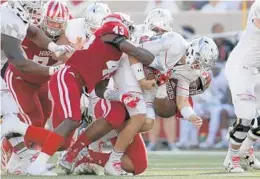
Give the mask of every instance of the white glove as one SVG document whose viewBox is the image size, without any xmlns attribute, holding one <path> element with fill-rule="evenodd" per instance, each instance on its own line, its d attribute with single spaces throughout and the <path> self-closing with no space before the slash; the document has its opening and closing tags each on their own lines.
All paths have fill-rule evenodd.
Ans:
<svg viewBox="0 0 260 179">
<path fill-rule="evenodd" d="M 75 51 L 75 50 L 72 46 L 68 45 L 57 45 L 56 43 L 52 42 L 48 44 L 48 50 L 50 50 L 52 52 L 58 57 L 67 53 L 71 53 Z"/>
<path fill-rule="evenodd" d="M 50 76 L 54 74 L 59 70 L 65 66 L 65 64 L 61 64 L 63 65 L 53 66 L 49 67 L 49 74 Z"/>
</svg>

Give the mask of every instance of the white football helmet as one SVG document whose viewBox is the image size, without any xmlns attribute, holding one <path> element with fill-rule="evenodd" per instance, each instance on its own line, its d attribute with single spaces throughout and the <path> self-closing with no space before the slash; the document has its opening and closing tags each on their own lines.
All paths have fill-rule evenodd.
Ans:
<svg viewBox="0 0 260 179">
<path fill-rule="evenodd" d="M 102 22 L 104 17 L 105 17 L 111 13 L 111 11 L 108 6 L 107 4 L 102 3 L 98 2 L 94 2 L 87 6 L 84 16 L 85 20 L 85 32 L 87 36 L 91 36 L 95 30 L 101 27 Z"/>
<path fill-rule="evenodd" d="M 147 29 L 148 30 L 153 30 L 154 28 L 158 28 L 168 32 L 168 31 L 172 31 L 173 27 L 173 23 L 174 19 L 171 12 L 167 9 L 156 8 L 149 12 L 144 22 Z"/>
<path fill-rule="evenodd" d="M 44 19 L 41 25 L 41 27 L 47 34 L 49 36 L 54 40 L 59 36 L 60 36 L 62 32 L 65 28 L 66 24 L 69 19 L 70 15 L 68 7 L 63 3 L 59 1 L 55 0 L 49 0 L 44 6 L 44 14 L 43 12 Z"/>
<path fill-rule="evenodd" d="M 43 18 L 42 15 L 42 11 L 44 3 L 44 1 L 40 0 L 34 1 L 30 1 L 12 0 L 8 0 L 9 7 L 13 10 L 15 14 L 19 17 L 26 23 L 28 23 L 38 25 L 42 22 Z"/>
<path fill-rule="evenodd" d="M 214 67 L 219 55 L 218 47 L 212 39 L 204 36 L 204 37 L 197 38 L 191 41 L 191 42 L 186 52 L 186 65 L 193 70 L 204 71 L 208 71 L 213 67 Z"/>
</svg>

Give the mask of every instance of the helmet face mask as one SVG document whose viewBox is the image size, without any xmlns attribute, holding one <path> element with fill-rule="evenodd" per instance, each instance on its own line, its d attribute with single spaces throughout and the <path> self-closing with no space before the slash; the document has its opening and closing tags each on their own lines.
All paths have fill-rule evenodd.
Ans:
<svg viewBox="0 0 260 179">
<path fill-rule="evenodd" d="M 214 41 L 211 39 L 207 37 L 202 37 L 200 38 L 194 39 L 189 46 L 186 52 L 186 64 L 191 70 L 200 71 L 198 72 L 204 71 L 208 71 L 212 69 L 214 67 L 219 55 L 218 49 Z"/>
<path fill-rule="evenodd" d="M 87 36 L 91 36 L 95 31 L 97 29 L 102 26 L 101 25 L 104 17 L 105 17 L 111 13 L 111 11 L 107 5 L 107 4 L 97 2 L 93 3 L 90 3 L 92 4 L 88 5 L 85 11 L 84 18 L 85 16 L 85 32 Z"/>
<path fill-rule="evenodd" d="M 66 5 L 58 1 L 52 0 L 51 0 L 47 2 L 44 7 L 44 13 L 43 15 L 44 19 L 42 25 L 41 23 L 41 27 L 45 32 L 48 36 L 54 40 L 59 36 L 61 35 L 61 34 L 64 30 L 66 26 L 67 21 L 69 20 L 69 15 L 70 17 L 69 11 Z"/>
</svg>

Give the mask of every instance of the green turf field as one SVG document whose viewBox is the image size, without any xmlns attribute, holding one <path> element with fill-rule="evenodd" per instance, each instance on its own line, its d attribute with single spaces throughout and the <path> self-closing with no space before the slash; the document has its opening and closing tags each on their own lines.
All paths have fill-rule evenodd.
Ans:
<svg viewBox="0 0 260 179">
<path fill-rule="evenodd" d="M 252 179 L 250 178 L 260 179 L 260 171 L 250 169 L 242 174 L 231 174 L 226 172 L 222 166 L 223 161 L 225 156 L 225 152 L 221 152 L 193 151 L 186 151 L 184 152 L 157 152 L 149 153 L 149 166 L 145 173 L 137 177 L 131 177 L 127 176 L 123 177 L 113 177 L 103 176 L 83 175 L 79 176 L 73 175 L 66 176 L 62 170 L 56 168 L 55 171 L 59 173 L 59 177 L 49 177 L 47 178 L 70 179 L 102 179 L 109 178 L 107 179 L 120 178 L 128 178 L 161 179 L 212 179 L 236 179 Z M 39 179 L 41 177 L 23 176 L 9 176 L 3 175 L 2 178 L 5 179 L 12 179 L 10 178 L 19 179 L 31 179 L 35 178 Z M 55 158 L 53 158 L 51 162 L 55 162 Z M 257 154 L 258 158 L 260 157 L 260 154 Z"/>
</svg>

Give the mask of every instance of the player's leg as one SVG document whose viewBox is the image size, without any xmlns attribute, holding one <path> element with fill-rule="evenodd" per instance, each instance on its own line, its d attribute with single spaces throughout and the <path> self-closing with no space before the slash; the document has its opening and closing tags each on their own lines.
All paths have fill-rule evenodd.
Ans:
<svg viewBox="0 0 260 179">
<path fill-rule="evenodd" d="M 57 109 L 58 113 L 62 116 L 64 120 L 55 128 L 53 132 L 50 133 L 43 144 L 41 152 L 35 161 L 30 165 L 28 169 L 28 173 L 35 175 L 41 174 L 44 170 L 44 167 L 50 157 L 54 155 L 54 154 L 62 145 L 65 141 L 66 137 L 78 126 L 81 119 L 80 104 L 81 86 L 77 82 L 75 75 L 73 71 L 71 71 L 69 67 L 65 67 L 59 71 L 50 79 L 49 86 L 50 90 L 53 100 L 53 105 Z"/>
<path fill-rule="evenodd" d="M 122 168 L 129 173 L 132 173 L 136 175 L 143 173 L 147 167 L 147 162 L 148 164 L 146 149 L 141 134 L 137 134 L 134 138 L 134 139 L 127 149 L 122 157 Z M 89 156 L 85 156 L 80 160 L 76 163 L 77 166 L 84 163 L 86 164 L 89 163 L 94 163 L 103 167 L 104 167 L 108 160 L 111 154 L 112 153 L 105 153 L 101 151 L 89 150 Z M 117 137 L 116 137 L 111 139 L 111 140 L 113 144 L 117 141 Z"/>
<path fill-rule="evenodd" d="M 260 84 L 258 81 L 260 80 L 258 80 L 255 88 L 256 100 L 256 102 L 258 117 L 256 118 L 252 121 L 252 125 L 250 130 L 240 149 L 240 154 L 247 162 L 249 166 L 255 169 L 260 169 L 260 163 L 256 158 L 254 154 L 254 150 L 253 145 L 254 145 L 256 141 L 260 139 L 260 99 Z M 258 75 L 259 77 L 257 78 L 260 78 L 260 76 Z"/>
<path fill-rule="evenodd" d="M 246 69 L 232 68 L 228 65 L 226 69 L 226 74 L 231 92 L 236 116 L 237 116 L 237 120 L 230 129 L 229 131 L 230 143 L 227 155 L 223 164 L 229 172 L 244 172 L 240 164 L 239 150 L 249 131 L 252 120 L 257 117 L 256 106 L 256 99 L 254 89 L 255 84 L 253 80 L 252 72 Z M 240 80 L 237 80 L 238 75 L 240 78 Z"/>
<path fill-rule="evenodd" d="M 77 140 L 69 149 L 66 155 L 60 160 L 59 164 L 69 173 L 73 172 L 74 168 L 72 167 L 73 163 L 75 163 L 77 159 L 78 154 L 86 147 L 91 143 L 101 138 L 111 131 L 112 129 L 116 129 L 120 128 L 123 124 L 126 118 L 126 111 L 124 106 L 122 103 L 114 101 L 111 102 L 107 100 L 101 99 L 95 106 L 95 115 L 98 119 L 92 122 L 85 131 L 81 133 Z"/>
<path fill-rule="evenodd" d="M 127 148 L 133 139 L 136 134 L 141 131 L 142 127 L 145 123 L 146 119 L 146 105 L 143 99 L 143 98 L 142 94 L 138 95 L 138 93 L 134 93 L 139 97 L 140 100 L 137 107 L 133 108 L 127 108 L 130 118 L 126 123 L 125 127 L 121 130 L 113 150 L 110 156 L 109 160 L 105 166 L 105 171 L 107 174 L 114 175 L 120 175 L 124 174 L 117 170 L 114 166 L 115 163 L 119 163 L 121 162 L 121 158 Z"/>
<path fill-rule="evenodd" d="M 44 119 L 38 95 L 38 87 L 30 84 L 21 79 L 12 72 L 9 70 L 7 70 L 6 75 L 6 79 L 7 85 L 15 100 L 19 108 L 20 114 L 19 114 L 21 121 L 34 126 L 43 127 L 44 123 Z M 20 143 L 15 146 L 14 147 L 17 155 L 18 154 L 19 155 L 21 164 L 24 166 L 28 166 L 31 162 L 31 158 L 32 158 L 36 155 L 37 151 L 29 149 L 33 147 L 31 141 L 29 141 L 25 140 L 25 144 L 27 145 L 27 148 L 24 144 L 22 139 Z"/>
<path fill-rule="evenodd" d="M 160 133 L 160 129 L 161 125 L 160 124 L 161 120 L 160 119 L 162 118 L 158 117 L 157 117 L 154 122 L 153 128 L 150 130 L 148 134 L 149 138 L 149 143 L 147 147 L 147 150 L 150 151 L 154 151 L 156 148 L 156 144 L 157 144 Z"/>
</svg>

